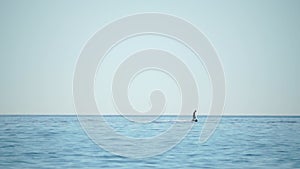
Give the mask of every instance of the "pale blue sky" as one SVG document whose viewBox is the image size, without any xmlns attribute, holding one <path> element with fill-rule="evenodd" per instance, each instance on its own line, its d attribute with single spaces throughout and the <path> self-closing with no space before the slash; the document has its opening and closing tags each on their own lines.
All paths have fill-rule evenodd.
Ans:
<svg viewBox="0 0 300 169">
<path fill-rule="evenodd" d="M 216 1 L 150 1 L 62 1 L 55 0 L 51 1 L 18 1 L 0 0 L 0 16 L 1 20 L 0 27 L 0 110 L 0 114 L 76 114 L 73 104 L 72 87 L 73 74 L 76 62 L 81 50 L 89 38 L 102 27 L 119 18 L 137 13 L 150 12 L 160 12 L 177 16 L 192 23 L 203 32 L 216 48 L 225 72 L 227 94 L 225 110 L 225 114 L 244 115 L 300 115 L 300 89 L 300 79 L 298 74 L 300 70 L 300 1 L 259 0 L 251 1 L 242 0 Z M 205 77 L 197 79 L 199 83 L 204 83 L 204 93 L 207 87 Z M 138 100 L 138 96 L 134 96 L 132 100 Z M 203 103 L 208 104 L 204 97 Z M 209 92 L 203 95 L 208 96 Z M 198 77 L 202 77 L 200 72 Z"/>
</svg>

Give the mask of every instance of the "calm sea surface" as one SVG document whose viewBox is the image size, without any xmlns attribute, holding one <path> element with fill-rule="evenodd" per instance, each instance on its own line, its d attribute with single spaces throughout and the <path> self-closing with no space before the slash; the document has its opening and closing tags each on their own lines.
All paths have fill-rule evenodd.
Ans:
<svg viewBox="0 0 300 169">
<path fill-rule="evenodd" d="M 131 159 L 114 155 L 100 148 L 88 137 L 80 126 L 76 116 L 0 116 L 0 169 L 19 168 L 110 168 L 127 169 L 150 168 L 281 168 L 300 168 L 300 117 L 223 117 L 215 133 L 206 143 L 202 144 L 198 143 L 199 136 L 205 117 L 201 117 L 198 123 L 194 126 L 189 134 L 174 148 L 160 155 L 143 159 Z M 173 124 L 172 122 L 154 123 L 147 127 L 143 127 L 139 131 L 140 124 L 128 125 L 129 122 L 118 116 L 109 116 L 105 118 L 110 122 L 116 131 L 129 136 L 139 136 L 143 137 L 143 135 L 154 136 Z M 172 119 L 173 117 L 167 116 L 162 119 Z"/>
</svg>

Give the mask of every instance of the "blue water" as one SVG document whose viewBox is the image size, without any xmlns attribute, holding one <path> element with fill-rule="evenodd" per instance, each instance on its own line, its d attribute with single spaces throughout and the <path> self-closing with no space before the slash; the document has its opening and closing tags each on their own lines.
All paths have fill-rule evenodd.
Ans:
<svg viewBox="0 0 300 169">
<path fill-rule="evenodd" d="M 0 116 L 0 168 L 6 169 L 11 168 L 116 168 L 120 169 L 143 168 L 281 168 L 300 168 L 300 117 L 223 117 L 220 124 L 212 137 L 205 144 L 199 144 L 198 139 L 204 118 L 200 118 L 200 122 L 196 124 L 182 142 L 169 151 L 160 155 L 143 159 L 132 159 L 114 155 L 100 148 L 91 140 L 88 137 L 81 128 L 76 116 Z M 150 130 L 141 132 L 154 135 L 160 131 L 171 124 L 166 122 L 164 123 L 153 123 Z M 117 131 L 126 134 L 136 135 L 137 130 L 130 130 L 123 126 L 111 124 Z M 110 116 L 105 118 L 118 122 L 122 121 L 122 117 L 116 116 Z"/>
</svg>

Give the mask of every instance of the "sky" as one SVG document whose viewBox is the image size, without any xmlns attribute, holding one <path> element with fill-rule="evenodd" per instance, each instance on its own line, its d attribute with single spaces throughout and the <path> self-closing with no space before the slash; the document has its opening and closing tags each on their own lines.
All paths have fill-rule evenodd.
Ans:
<svg viewBox="0 0 300 169">
<path fill-rule="evenodd" d="M 87 42 L 95 33 L 106 25 L 122 17 L 138 13 L 155 12 L 168 14 L 182 18 L 191 23 L 203 32 L 216 49 L 223 66 L 226 82 L 226 97 L 224 115 L 300 115 L 300 92 L 299 88 L 300 82 L 299 74 L 300 70 L 300 10 L 299 12 L 300 2 L 296 0 L 258 0 L 248 1 L 244 0 L 214 1 L 161 1 L 157 0 L 149 1 L 67 1 L 52 0 L 46 1 L 30 0 L 26 1 L 6 0 L 0 0 L 0 9 L 0 114 L 76 114 L 72 93 L 73 77 L 76 63 L 81 51 Z M 190 66 L 198 83 L 201 106 L 200 114 L 207 114 L 211 100 L 211 89 L 208 76 L 200 62 L 195 62 L 186 49 L 170 39 L 154 36 L 146 36 L 129 39 L 108 54 L 96 76 L 95 94 L 98 105 L 105 103 L 103 110 L 107 115 L 114 112 L 107 87 L 105 79 L 111 77 L 114 68 L 106 65 L 117 64 L 124 54 L 140 49 L 149 47 L 166 48 L 173 51 Z M 129 96 L 135 108 L 142 111 L 149 109 L 149 100 L 145 98 L 150 90 L 159 86 L 172 98 L 167 106 L 169 112 L 177 109 L 180 95 L 172 79 L 164 74 L 150 71 L 137 77 L 129 89 Z"/>
</svg>

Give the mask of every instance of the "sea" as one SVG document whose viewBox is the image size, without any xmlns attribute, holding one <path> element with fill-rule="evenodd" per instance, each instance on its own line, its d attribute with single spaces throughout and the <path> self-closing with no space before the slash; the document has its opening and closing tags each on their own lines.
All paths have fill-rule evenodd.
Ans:
<svg viewBox="0 0 300 169">
<path fill-rule="evenodd" d="M 232 169 L 237 168 L 270 168 L 274 169 L 296 168 L 300 168 L 300 116 L 223 116 L 218 126 L 212 136 L 204 143 L 199 143 L 199 136 L 206 117 L 198 117 L 199 121 L 195 124 L 189 132 L 179 143 L 169 150 L 160 154 L 151 157 L 141 158 L 133 158 L 117 155 L 104 149 L 93 141 L 81 126 L 77 116 L 57 115 L 0 115 L 0 169 L 21 168 L 21 169 L 64 168 L 77 168 L 98 169 L 102 168 L 123 169 L 158 168 L 228 168 Z M 143 122 L 129 126 L 132 122 L 125 119 L 121 116 L 106 116 L 105 118 L 116 132 L 133 137 L 155 136 L 173 124 L 171 116 L 162 117 L 163 122 L 159 123 L 152 123 L 145 128 Z M 118 147 L 119 142 L 116 140 L 111 143 Z"/>
</svg>

